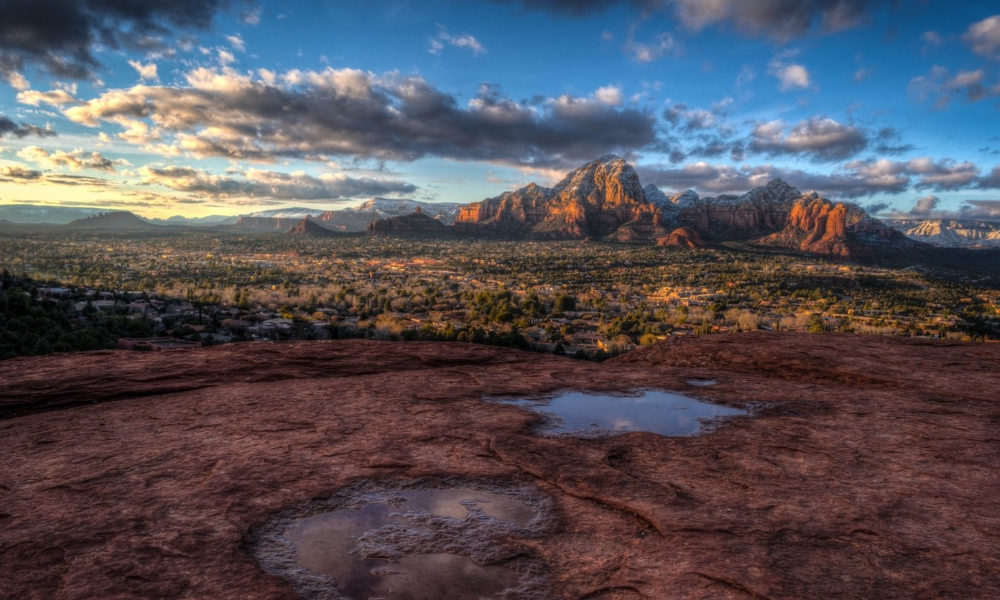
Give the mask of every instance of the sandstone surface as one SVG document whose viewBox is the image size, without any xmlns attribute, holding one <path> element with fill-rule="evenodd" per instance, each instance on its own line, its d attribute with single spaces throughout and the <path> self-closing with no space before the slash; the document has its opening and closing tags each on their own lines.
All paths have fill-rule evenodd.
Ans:
<svg viewBox="0 0 1000 600">
<path fill-rule="evenodd" d="M 550 534 L 520 542 L 524 554 L 543 563 L 552 598 L 623 599 L 988 599 L 1000 597 L 1000 467 L 1000 346 L 869 337 L 760 332 L 669 340 L 602 364 L 466 344 L 341 341 L 227 345 L 178 354 L 110 351 L 0 361 L 0 599 L 164 598 L 291 599 L 297 595 L 288 582 L 265 573 L 246 550 L 254 528 L 279 512 L 359 483 L 444 478 L 529 484 L 551 499 L 558 524 Z M 754 411 L 700 436 L 671 438 L 641 432 L 597 439 L 541 438 L 531 430 L 540 417 L 516 407 L 481 401 L 484 395 L 525 395 L 580 388 L 596 390 L 667 389 Z M 716 380 L 711 387 L 694 387 L 697 380 Z"/>
</svg>

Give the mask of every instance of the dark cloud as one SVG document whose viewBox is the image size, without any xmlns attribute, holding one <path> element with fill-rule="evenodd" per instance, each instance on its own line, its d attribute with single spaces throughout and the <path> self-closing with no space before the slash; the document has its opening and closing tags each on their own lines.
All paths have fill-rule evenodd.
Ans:
<svg viewBox="0 0 1000 600">
<path fill-rule="evenodd" d="M 885 211 L 890 208 L 890 204 L 882 202 L 884 203 L 874 203 L 866 205 L 863 208 L 867 213 L 872 215 L 876 215 Z"/>
<path fill-rule="evenodd" d="M 977 187 L 984 189 L 1000 189 L 1000 166 L 993 168 L 990 174 L 980 179 Z"/>
<path fill-rule="evenodd" d="M 37 180 L 42 176 L 41 171 L 29 169 L 25 167 L 17 165 L 0 167 L 0 180 L 7 182 L 15 181 L 21 183 Z"/>
<path fill-rule="evenodd" d="M 7 135 L 11 135 L 17 138 L 23 138 L 29 136 L 48 137 L 55 136 L 56 132 L 50 129 L 40 127 L 24 123 L 18 124 L 13 121 L 0 113 L 0 139 Z"/>
<path fill-rule="evenodd" d="M 800 122 L 787 131 L 785 123 L 779 120 L 758 124 L 753 130 L 747 145 L 750 152 L 771 155 L 803 155 L 817 162 L 842 160 L 854 156 L 869 146 L 868 135 L 864 129 L 848 124 L 843 124 L 828 118 L 814 117 Z"/>
<path fill-rule="evenodd" d="M 176 191 L 219 197 L 267 198 L 276 200 L 327 201 L 348 198 L 409 194 L 417 190 L 416 186 L 410 183 L 393 179 L 354 178 L 341 174 L 327 174 L 316 177 L 303 173 L 285 173 L 265 170 L 251 169 L 236 176 L 217 176 L 206 171 L 189 167 L 167 166 L 163 167 L 147 166 L 139 170 L 146 184 L 159 184 Z"/>
<path fill-rule="evenodd" d="M 891 3 L 883 0 L 629 0 L 494 0 L 520 4 L 526 8 L 577 16 L 623 5 L 644 13 L 665 11 L 672 15 L 686 28 L 696 31 L 712 25 L 730 25 L 747 35 L 769 37 L 782 41 L 798 37 L 816 28 L 826 33 L 850 28 L 863 21 L 874 7 Z"/>
<path fill-rule="evenodd" d="M 940 200 L 937 196 L 929 195 L 917 199 L 909 212 L 913 215 L 920 216 L 924 216 L 929 214 L 936 209 L 940 202 Z"/>
<path fill-rule="evenodd" d="M 906 174 L 895 173 L 889 165 L 855 161 L 829 174 L 815 173 L 797 169 L 780 168 L 770 165 L 735 167 L 727 165 L 715 165 L 703 162 L 689 164 L 679 168 L 668 168 L 641 166 L 636 168 L 644 183 L 652 183 L 666 190 L 679 190 L 694 188 L 706 194 L 739 193 L 764 185 L 772 179 L 781 178 L 803 191 L 814 190 L 827 197 L 834 198 L 857 198 L 880 193 L 900 193 L 908 188 L 911 180 Z"/>
<path fill-rule="evenodd" d="M 99 63 L 93 52 L 99 44 L 114 49 L 122 48 L 147 50 L 165 47 L 162 37 L 168 35 L 172 29 L 205 29 L 211 25 L 214 15 L 228 5 L 245 3 L 240 0 L 180 0 L 158 1 L 134 0 L 3 0 L 0 4 L 0 71 L 20 72 L 28 65 L 37 65 L 59 77 L 83 78 L 90 76 Z"/>
<path fill-rule="evenodd" d="M 135 124 L 156 129 L 156 134 L 174 134 L 177 148 L 199 156 L 214 156 L 272 162 L 279 157 L 317 159 L 327 156 L 348 156 L 365 159 L 410 161 L 429 156 L 540 167 L 568 167 L 610 152 L 628 155 L 656 141 L 656 119 L 650 112 L 610 102 L 606 93 L 583 98 L 565 95 L 532 103 L 517 102 L 503 95 L 496 87 L 485 86 L 476 97 L 461 106 L 456 96 L 440 91 L 419 76 L 381 75 L 349 69 L 327 69 L 323 71 L 291 71 L 281 74 L 266 72 L 257 80 L 230 70 L 214 71 L 199 69 L 188 75 L 188 87 L 138 86 L 128 90 L 111 90 L 100 97 L 63 111 L 73 121 L 94 126 L 103 120 L 129 127 Z"/>
</svg>

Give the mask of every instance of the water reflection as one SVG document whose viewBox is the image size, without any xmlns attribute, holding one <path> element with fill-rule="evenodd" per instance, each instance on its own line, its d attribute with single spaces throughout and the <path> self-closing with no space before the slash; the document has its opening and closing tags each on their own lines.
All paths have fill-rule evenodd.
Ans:
<svg viewBox="0 0 1000 600">
<path fill-rule="evenodd" d="M 663 391 L 648 390 L 636 395 L 616 395 L 582 392 L 568 392 L 546 400 L 520 399 L 503 399 L 502 401 L 533 410 L 549 417 L 541 428 L 541 432 L 547 434 L 604 435 L 611 433 L 635 431 L 646 431 L 668 436 L 690 435 L 696 433 L 704 420 L 746 414 L 744 410 L 718 405 Z"/>
</svg>

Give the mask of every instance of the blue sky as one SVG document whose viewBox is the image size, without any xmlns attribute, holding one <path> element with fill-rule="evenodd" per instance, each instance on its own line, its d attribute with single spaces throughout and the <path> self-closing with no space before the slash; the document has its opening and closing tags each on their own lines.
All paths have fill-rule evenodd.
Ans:
<svg viewBox="0 0 1000 600">
<path fill-rule="evenodd" d="M 741 192 L 779 176 L 798 186 L 887 213 L 1000 218 L 1000 6 L 993 2 L 886 2 L 858 0 L 764 1 L 643 0 L 407 2 L 238 2 L 185 0 L 123 13 L 108 12 L 107 3 L 10 0 L 0 14 L 0 201 L 127 208 L 148 216 L 230 214 L 294 204 L 333 208 L 375 196 L 469 203 L 535 181 L 547 185 L 583 162 L 611 152 L 626 155 L 644 180 L 670 192 L 694 187 L 704 195 Z"/>
</svg>

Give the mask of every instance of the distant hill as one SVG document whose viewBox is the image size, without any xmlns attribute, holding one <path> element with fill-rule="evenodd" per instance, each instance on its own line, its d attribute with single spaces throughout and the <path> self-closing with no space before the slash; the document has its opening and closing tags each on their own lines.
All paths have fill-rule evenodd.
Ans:
<svg viewBox="0 0 1000 600">
<path fill-rule="evenodd" d="M 67 224 L 73 221 L 103 212 L 103 209 L 78 207 L 59 207 L 18 204 L 0 204 L 0 220 L 5 220 L 15 224 Z"/>
<path fill-rule="evenodd" d="M 435 219 L 446 225 L 453 224 L 460 210 L 460 205 L 456 203 L 430 203 L 407 199 L 372 198 L 355 207 L 323 212 L 317 219 L 325 228 L 345 232 L 365 232 L 369 224 L 381 220 L 412 214 L 418 209 L 425 215 Z"/>
<path fill-rule="evenodd" d="M 232 224 L 233 228 L 255 232 L 263 233 L 267 232 L 280 233 L 285 233 L 297 225 L 301 218 L 252 217 L 248 216 L 238 217 L 236 222 Z"/>
<path fill-rule="evenodd" d="M 327 229 L 317 223 L 311 218 L 307 217 L 298 222 L 288 233 L 291 235 L 319 238 L 342 237 L 344 234 Z"/>
<path fill-rule="evenodd" d="M 220 225 L 234 224 L 238 221 L 239 217 L 230 215 L 212 215 L 201 217 L 187 217 L 180 215 L 175 215 L 164 219 L 156 218 L 146 219 L 151 223 L 168 226 L 191 226 L 208 227 Z"/>
<path fill-rule="evenodd" d="M 446 225 L 434 218 L 423 213 L 419 206 L 411 214 L 384 219 L 371 223 L 367 230 L 370 235 L 383 236 L 416 237 L 447 237 L 455 232 L 454 228 Z"/>
<path fill-rule="evenodd" d="M 75 220 L 65 226 L 69 229 L 82 230 L 136 230 L 140 229 L 151 230 L 159 230 L 161 226 L 150 223 L 127 211 L 117 211 L 96 214 L 85 218 Z"/>
</svg>

